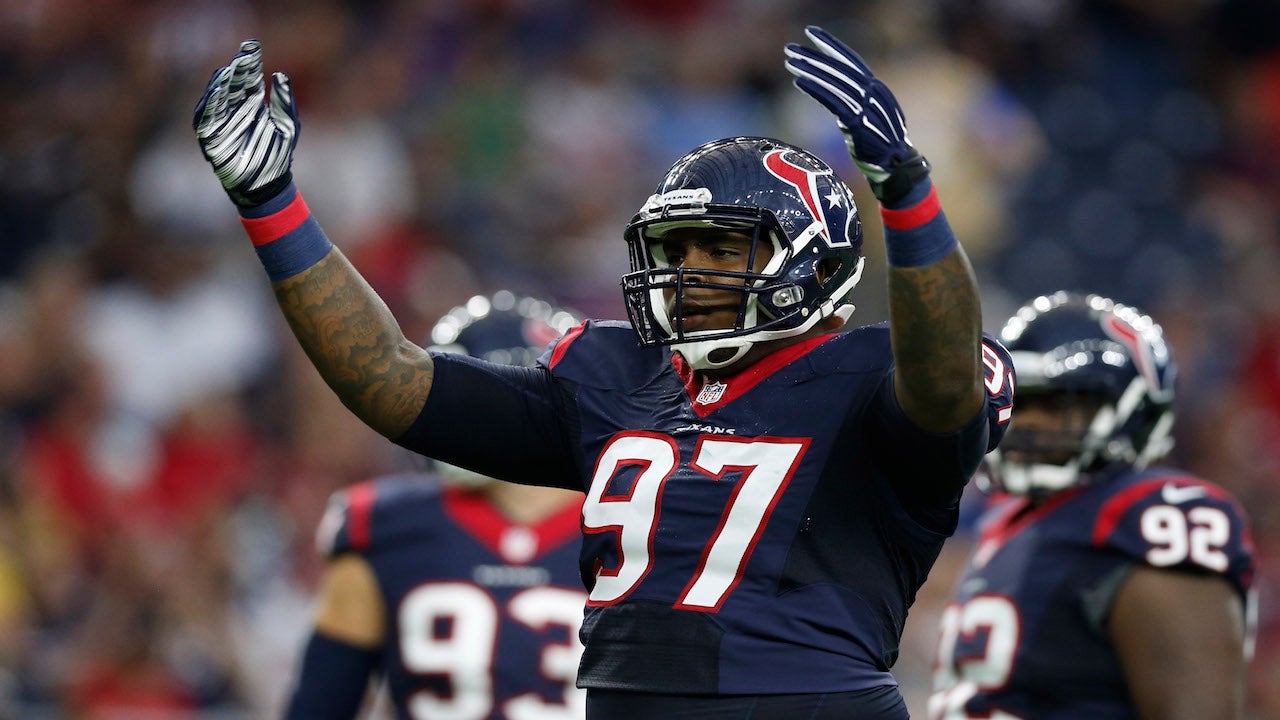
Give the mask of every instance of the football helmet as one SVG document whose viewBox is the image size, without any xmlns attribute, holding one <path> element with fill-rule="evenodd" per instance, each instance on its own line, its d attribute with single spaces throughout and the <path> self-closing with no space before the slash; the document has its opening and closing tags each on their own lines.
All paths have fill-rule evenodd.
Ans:
<svg viewBox="0 0 1280 720">
<path fill-rule="evenodd" d="M 1061 292 L 1032 299 L 1008 320 L 1001 334 L 1014 362 L 1019 405 L 1041 404 L 1063 422 L 1056 428 L 1018 428 L 1017 414 L 1001 446 L 989 455 L 985 489 L 1022 494 L 1048 494 L 1081 483 L 1092 474 L 1116 462 L 1142 468 L 1166 454 L 1172 447 L 1173 402 L 1176 367 L 1159 325 L 1140 310 L 1097 295 Z"/>
<path fill-rule="evenodd" d="M 807 331 L 824 318 L 834 315 L 846 320 L 853 311 L 850 294 L 860 278 L 863 267 L 861 221 L 850 189 L 826 163 L 804 149 L 770 138 L 742 136 L 711 141 L 691 151 L 675 163 L 626 228 L 624 236 L 629 248 L 631 271 L 622 277 L 625 306 L 642 345 L 668 345 L 697 370 L 724 368 L 741 358 L 755 343 L 795 336 Z M 705 273 L 700 268 L 674 267 L 666 260 L 662 240 L 671 229 L 692 228 L 741 231 L 753 238 L 745 271 Z M 687 290 L 700 289 L 740 293 L 735 325 L 721 329 L 686 330 L 680 306 Z M 761 246 L 773 251 L 761 272 L 750 272 Z"/>
<path fill-rule="evenodd" d="M 429 351 L 464 354 L 504 365 L 532 367 L 549 344 L 582 321 L 579 313 L 533 297 L 519 296 L 507 290 L 501 290 L 489 296 L 477 295 L 446 313 L 431 329 Z"/>
</svg>

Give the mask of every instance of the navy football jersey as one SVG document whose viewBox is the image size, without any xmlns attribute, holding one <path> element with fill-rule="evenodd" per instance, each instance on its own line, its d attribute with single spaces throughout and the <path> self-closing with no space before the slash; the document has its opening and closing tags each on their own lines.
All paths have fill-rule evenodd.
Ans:
<svg viewBox="0 0 1280 720">
<path fill-rule="evenodd" d="M 943 616 L 929 714 L 931 720 L 958 720 L 966 718 L 1110 720 L 1135 717 L 1120 663 L 1106 629 L 1107 612 L 1128 570 L 1136 565 L 1220 576 L 1232 584 L 1246 603 L 1254 569 L 1254 552 L 1244 511 L 1226 491 L 1206 481 L 1166 468 L 1122 472 L 1108 479 L 1062 491 L 1034 508 L 1021 496 L 994 504 L 979 520 L 979 534 L 966 569 Z"/>
<path fill-rule="evenodd" d="M 479 493 L 438 485 L 419 476 L 402 476 L 356 485 L 334 495 L 324 534 L 329 557 L 356 552 L 371 564 L 386 603 L 388 642 L 383 650 L 382 669 L 399 719 L 447 718 L 485 720 L 536 718 L 571 720 L 585 715 L 585 695 L 574 684 L 581 648 L 577 637 L 585 596 L 575 568 L 579 544 L 579 506 L 575 503 L 533 525 L 513 524 Z"/>
<path fill-rule="evenodd" d="M 396 442 L 442 460 L 504 479 L 579 487 L 585 491 L 581 572 L 590 592 L 582 636 L 585 647 L 578 683 L 583 687 L 655 693 L 705 695 L 847 692 L 895 684 L 888 668 L 894 663 L 908 608 L 957 520 L 959 494 L 985 453 L 1002 438 L 1012 406 L 1012 363 L 994 339 L 986 340 L 987 407 L 957 434 L 938 436 L 921 431 L 905 418 L 893 393 L 893 363 L 887 324 L 808 339 L 779 350 L 731 377 L 705 383 L 666 348 L 638 348 L 633 329 L 624 323 L 591 321 L 567 333 L 544 356 L 538 369 L 502 368 L 464 357 L 435 355 L 437 382 L 415 427 Z"/>
</svg>

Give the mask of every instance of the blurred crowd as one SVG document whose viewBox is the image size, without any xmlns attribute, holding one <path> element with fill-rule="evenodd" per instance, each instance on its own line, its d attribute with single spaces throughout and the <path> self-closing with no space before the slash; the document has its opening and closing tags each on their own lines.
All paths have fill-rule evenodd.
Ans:
<svg viewBox="0 0 1280 720">
<path fill-rule="evenodd" d="M 33 0 L 0 3 L 0 399 L 0 718 L 184 718 L 212 720 L 270 717 L 279 709 L 306 627 L 317 562 L 311 538 L 332 490 L 406 464 L 403 454 L 348 415 L 294 345 L 232 207 L 199 153 L 189 122 L 209 76 L 247 36 L 262 39 L 267 68 L 290 73 L 303 119 L 294 176 L 320 222 L 396 312 L 409 336 L 424 339 L 436 317 L 473 294 L 503 288 L 552 297 L 596 317 L 624 318 L 618 281 L 627 264 L 620 231 L 674 159 L 705 140 L 733 134 L 768 134 L 814 149 L 852 182 L 863 210 L 868 261 L 854 322 L 877 322 L 887 316 L 878 212 L 826 111 L 791 88 L 781 49 L 810 23 L 822 25 L 861 51 L 904 104 L 913 141 L 930 159 L 946 211 L 977 267 L 989 331 L 1028 296 L 1063 288 L 1095 291 L 1147 308 L 1167 330 L 1180 368 L 1176 463 L 1228 487 L 1250 512 L 1260 561 L 1258 635 L 1248 703 L 1253 718 L 1280 718 L 1280 239 L 1280 6 L 1269 0 L 426 0 L 282 0 Z M 937 616 L 969 540 L 962 528 L 914 607 L 898 672 L 914 714 L 923 718 Z"/>
</svg>

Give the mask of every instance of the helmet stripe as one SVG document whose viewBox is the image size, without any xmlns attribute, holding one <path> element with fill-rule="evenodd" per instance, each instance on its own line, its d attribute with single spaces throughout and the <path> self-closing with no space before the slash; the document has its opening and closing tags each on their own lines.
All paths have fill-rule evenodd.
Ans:
<svg viewBox="0 0 1280 720">
<path fill-rule="evenodd" d="M 817 199 L 817 173 L 806 169 L 787 160 L 783 157 L 787 150 L 778 149 L 770 152 L 764 157 L 764 165 L 771 174 L 797 188 L 802 199 L 813 217 L 821 223 L 821 233 L 830 241 L 826 218 Z"/>
<path fill-rule="evenodd" d="M 1128 349 L 1138 370 L 1145 380 L 1150 392 L 1157 393 L 1160 387 L 1153 360 L 1150 356 L 1147 344 L 1140 339 L 1139 332 L 1132 325 L 1114 314 L 1109 314 L 1104 317 L 1102 328 L 1109 336 L 1125 345 Z"/>
</svg>

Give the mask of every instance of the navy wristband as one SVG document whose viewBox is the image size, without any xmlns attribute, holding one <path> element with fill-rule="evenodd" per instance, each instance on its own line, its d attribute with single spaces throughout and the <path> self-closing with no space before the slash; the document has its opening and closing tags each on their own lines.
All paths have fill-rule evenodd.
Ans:
<svg viewBox="0 0 1280 720">
<path fill-rule="evenodd" d="M 881 214 L 885 229 L 886 252 L 888 264 L 893 267 L 918 267 L 932 264 L 948 254 L 958 246 L 958 241 L 947 222 L 932 182 L 927 181 L 917 186 L 905 199 L 904 207 L 896 209 L 881 207 Z"/>
</svg>

